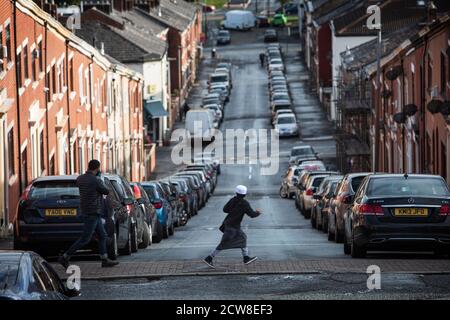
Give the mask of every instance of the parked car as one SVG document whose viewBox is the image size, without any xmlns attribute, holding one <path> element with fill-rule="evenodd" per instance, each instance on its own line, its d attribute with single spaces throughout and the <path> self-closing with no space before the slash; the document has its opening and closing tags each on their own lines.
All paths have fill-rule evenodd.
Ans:
<svg viewBox="0 0 450 320">
<path fill-rule="evenodd" d="M 198 214 L 199 206 L 199 196 L 192 178 L 193 177 L 170 176 L 171 181 L 180 181 L 184 183 L 186 185 L 187 189 L 187 194 L 189 199 L 190 213 L 190 217 L 194 216 L 194 215 Z"/>
<path fill-rule="evenodd" d="M 77 175 L 68 176 L 47 176 L 37 178 L 28 186 L 19 200 L 16 217 L 14 221 L 14 240 L 13 245 L 15 250 L 26 250 L 35 251 L 47 255 L 67 250 L 69 246 L 79 238 L 83 231 L 83 222 L 80 210 L 79 190 L 76 184 Z M 108 235 L 107 248 L 109 258 L 116 259 L 119 250 L 124 254 L 131 254 L 131 244 L 135 226 L 135 222 L 126 207 L 132 204 L 132 199 L 122 199 L 118 196 L 109 179 L 105 178 L 105 185 L 111 193 L 105 198 L 103 215 L 105 229 Z M 98 240 L 95 235 L 93 239 L 86 248 L 96 251 L 98 247 Z"/>
<path fill-rule="evenodd" d="M 303 190 L 297 193 L 299 199 L 298 201 L 301 213 L 308 219 L 311 218 L 312 211 L 315 200 L 313 197 L 316 193 L 320 185 L 325 178 L 331 175 L 336 175 L 339 173 L 333 172 L 318 171 L 320 174 L 307 174 L 305 179 L 304 186 Z"/>
<path fill-rule="evenodd" d="M 291 198 L 295 196 L 295 189 L 298 182 L 299 169 L 295 166 L 290 166 L 286 172 L 282 177 L 283 179 L 280 188 L 279 192 L 281 197 L 283 198 L 287 198 L 287 197 Z"/>
<path fill-rule="evenodd" d="M 297 120 L 294 114 L 286 113 L 284 114 L 279 114 L 276 118 L 274 125 L 275 130 L 277 131 L 280 137 L 284 137 L 297 136 L 299 135 L 298 125 Z"/>
<path fill-rule="evenodd" d="M 217 37 L 217 44 L 219 45 L 230 44 L 231 42 L 231 36 L 229 31 L 227 30 L 219 30 Z"/>
<path fill-rule="evenodd" d="M 341 182 L 335 196 L 332 201 L 329 212 L 328 223 L 328 239 L 333 240 L 338 243 L 343 242 L 344 230 L 344 215 L 351 205 L 353 201 L 353 198 L 360 185 L 362 181 L 369 173 L 351 173 L 346 175 Z"/>
<path fill-rule="evenodd" d="M 79 296 L 80 292 L 76 289 L 69 289 L 66 284 L 60 278 L 57 273 L 49 263 L 36 253 L 32 252 L 15 251 L 10 250 L 6 251 L 0 251 L 0 300 L 66 300 L 71 297 Z"/>
<path fill-rule="evenodd" d="M 277 27 L 284 27 L 287 23 L 287 19 L 285 15 L 281 13 L 278 13 L 274 15 L 271 22 L 271 25 Z"/>
<path fill-rule="evenodd" d="M 324 233 L 328 233 L 328 221 L 330 206 L 332 201 L 335 196 L 337 189 L 337 188 L 342 180 L 342 179 L 338 180 L 333 180 L 328 186 L 325 191 L 322 199 L 321 214 L 318 213 L 317 218 L 319 224 L 320 222 L 321 220 L 322 230 Z"/>
<path fill-rule="evenodd" d="M 192 174 L 188 174 L 186 171 L 182 171 L 174 174 L 175 177 L 190 177 L 191 181 L 194 186 L 194 190 L 197 192 L 198 198 L 199 209 L 203 208 L 205 206 L 206 202 L 207 195 L 206 190 L 202 183 L 201 179 L 196 175 Z"/>
<path fill-rule="evenodd" d="M 168 238 L 174 231 L 174 224 L 175 220 L 171 205 L 164 197 L 164 192 L 162 188 L 158 182 L 154 181 L 148 181 L 140 183 L 146 192 L 156 210 L 156 214 L 160 224 L 159 224 L 157 232 L 157 236 L 152 240 L 156 243 L 160 242 L 164 238 Z"/>
<path fill-rule="evenodd" d="M 176 179 L 172 177 L 167 178 L 169 179 L 170 183 L 176 187 L 179 199 L 183 204 L 183 209 L 186 214 L 186 221 L 183 223 L 186 224 L 188 219 L 192 217 L 194 215 L 194 211 L 193 207 L 195 199 L 192 194 L 192 193 L 189 189 L 187 182 L 181 179 Z"/>
<path fill-rule="evenodd" d="M 126 208 L 133 221 L 133 225 L 131 235 L 131 252 L 137 252 L 139 247 L 145 248 L 148 246 L 147 237 L 149 231 L 148 226 L 147 218 L 146 214 L 135 197 L 132 188 L 130 184 L 124 177 L 114 174 L 106 174 L 105 177 L 109 179 L 121 202 L 127 204 Z"/>
<path fill-rule="evenodd" d="M 277 42 L 278 40 L 278 36 L 276 30 L 272 29 L 266 29 L 264 33 L 264 42 L 266 43 L 273 42 Z"/>
<path fill-rule="evenodd" d="M 315 158 L 318 156 L 312 147 L 313 146 L 307 145 L 300 145 L 292 148 L 290 153 L 289 164 L 291 165 L 295 164 L 296 160 L 299 158 L 303 158 L 307 157 L 311 158 Z"/>
<path fill-rule="evenodd" d="M 159 222 L 156 216 L 156 210 L 147 194 L 140 184 L 136 183 L 131 183 L 131 187 L 133 188 L 134 195 L 137 201 L 144 211 L 146 216 L 146 221 L 148 229 L 146 234 L 144 231 L 143 237 L 145 238 L 143 242 L 138 247 L 143 249 L 147 246 L 152 244 L 154 235 L 157 233 L 158 227 Z"/>
<path fill-rule="evenodd" d="M 373 174 L 366 177 L 355 195 L 353 203 L 346 214 L 344 238 L 344 253 L 351 253 L 353 258 L 364 258 L 368 250 L 397 250 L 432 251 L 436 254 L 443 254 L 450 255 L 450 191 L 448 185 L 442 177 L 433 175 L 383 174 Z"/>
<path fill-rule="evenodd" d="M 325 178 L 319 186 L 316 193 L 314 194 L 313 199 L 314 199 L 311 211 L 311 223 L 312 227 L 318 230 L 322 230 L 323 222 L 323 211 L 327 202 L 327 200 L 330 195 L 330 191 L 329 186 L 333 184 L 337 184 L 338 182 L 342 180 L 343 176 L 339 175 L 333 175 Z"/>
<path fill-rule="evenodd" d="M 174 214 L 174 227 L 178 227 L 184 224 L 187 219 L 187 214 L 184 210 L 184 205 L 179 196 L 175 186 L 171 184 L 169 179 L 165 178 L 158 181 L 160 185 L 164 192 L 164 196 L 169 203 L 172 207 L 172 211 Z"/>
</svg>

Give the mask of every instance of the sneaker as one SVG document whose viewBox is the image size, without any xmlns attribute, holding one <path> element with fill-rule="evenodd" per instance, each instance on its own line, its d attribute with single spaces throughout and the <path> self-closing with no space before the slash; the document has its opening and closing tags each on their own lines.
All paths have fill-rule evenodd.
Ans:
<svg viewBox="0 0 450 320">
<path fill-rule="evenodd" d="M 114 261 L 109 259 L 102 259 L 102 260 L 101 266 L 104 267 L 112 267 L 118 265 L 119 263 L 118 261 Z"/>
<path fill-rule="evenodd" d="M 213 258 L 210 256 L 206 257 L 203 261 L 210 267 L 213 268 L 215 268 L 213 262 Z"/>
<path fill-rule="evenodd" d="M 69 259 L 63 256 L 59 256 L 58 260 L 58 264 L 59 262 L 66 270 L 69 266 Z"/>
<path fill-rule="evenodd" d="M 254 257 L 245 256 L 243 259 L 244 264 L 248 265 L 249 264 L 255 261 L 256 259 L 257 261 L 257 257 L 256 256 Z"/>
</svg>

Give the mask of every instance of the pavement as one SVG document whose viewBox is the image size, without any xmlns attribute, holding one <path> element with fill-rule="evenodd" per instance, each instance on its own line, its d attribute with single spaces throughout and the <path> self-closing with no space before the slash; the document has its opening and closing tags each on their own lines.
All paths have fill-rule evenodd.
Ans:
<svg viewBox="0 0 450 320">
<path fill-rule="evenodd" d="M 292 274 L 366 274 L 369 266 L 378 266 L 383 274 L 450 274 L 450 260 L 426 259 L 389 259 L 369 259 L 295 260 L 272 261 L 258 260 L 249 265 L 244 264 L 239 260 L 218 258 L 215 262 L 215 268 L 211 268 L 199 260 L 190 260 L 182 261 L 178 260 L 168 261 L 136 262 L 122 262 L 114 268 L 101 268 L 100 262 L 74 262 L 73 264 L 80 267 L 82 280 L 98 280 L 158 277 L 191 276 L 234 275 Z M 62 278 L 68 278 L 61 266 L 55 266 Z"/>
</svg>

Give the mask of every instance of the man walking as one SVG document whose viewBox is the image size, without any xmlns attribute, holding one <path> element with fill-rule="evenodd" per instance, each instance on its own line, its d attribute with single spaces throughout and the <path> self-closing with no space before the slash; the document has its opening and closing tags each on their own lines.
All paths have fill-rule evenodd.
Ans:
<svg viewBox="0 0 450 320">
<path fill-rule="evenodd" d="M 91 160 L 88 165 L 88 169 L 86 173 L 77 178 L 76 183 L 79 189 L 80 197 L 80 209 L 84 222 L 84 226 L 82 236 L 59 258 L 58 262 L 67 269 L 69 265 L 69 261 L 71 257 L 76 251 L 81 249 L 91 241 L 94 231 L 98 236 L 100 257 L 102 262 L 102 267 L 111 267 L 117 265 L 118 263 L 107 258 L 107 251 L 106 247 L 107 235 L 103 225 L 101 217 L 103 202 L 103 195 L 108 195 L 109 191 L 104 184 L 100 176 L 100 162 L 97 160 Z"/>
<path fill-rule="evenodd" d="M 243 261 L 245 264 L 249 264 L 257 259 L 257 257 L 250 257 L 247 245 L 247 237 L 241 228 L 241 223 L 244 216 L 246 214 L 252 218 L 258 217 L 262 213 L 259 209 L 253 210 L 248 201 L 244 199 L 247 193 L 247 189 L 244 185 L 239 185 L 235 188 L 236 196 L 229 200 L 222 210 L 228 214 L 219 229 L 223 232 L 222 240 L 215 250 L 207 257 L 203 260 L 207 265 L 214 268 L 213 259 L 221 250 L 236 248 L 242 249 Z"/>
</svg>

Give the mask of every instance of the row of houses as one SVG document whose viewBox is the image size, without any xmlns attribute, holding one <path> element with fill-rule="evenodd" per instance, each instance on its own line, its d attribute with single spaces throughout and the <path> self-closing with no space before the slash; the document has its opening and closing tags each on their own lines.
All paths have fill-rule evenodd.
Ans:
<svg viewBox="0 0 450 320">
<path fill-rule="evenodd" d="M 431 173 L 441 175 L 450 182 L 450 101 L 450 27 L 449 18 L 450 2 L 443 0 L 389 0 L 383 1 L 361 0 L 313 0 L 300 2 L 300 23 L 302 48 L 306 63 L 311 73 L 311 88 L 316 91 L 320 101 L 337 130 L 337 158 L 339 168 L 345 172 L 373 170 L 388 172 Z M 370 15 L 366 9 L 372 5 L 378 5 L 381 13 L 381 43 L 378 37 L 378 31 L 369 29 L 366 22 Z M 378 47 L 380 54 L 380 78 L 377 82 L 378 61 L 377 57 Z"/>
<path fill-rule="evenodd" d="M 197 7 L 180 0 L 143 1 L 117 0 L 85 3 L 80 10 L 81 23 L 67 24 L 74 14 L 65 15 L 54 5 L 41 0 L 0 0 L 0 232 L 5 232 L 10 225 L 20 196 L 32 180 L 43 175 L 77 174 L 85 171 L 89 160 L 95 157 L 102 162 L 102 170 L 120 174 L 132 181 L 140 181 L 149 177 L 155 164 L 155 148 L 161 145 L 178 116 L 179 107 L 186 97 L 195 77 L 200 50 L 201 22 Z"/>
</svg>

